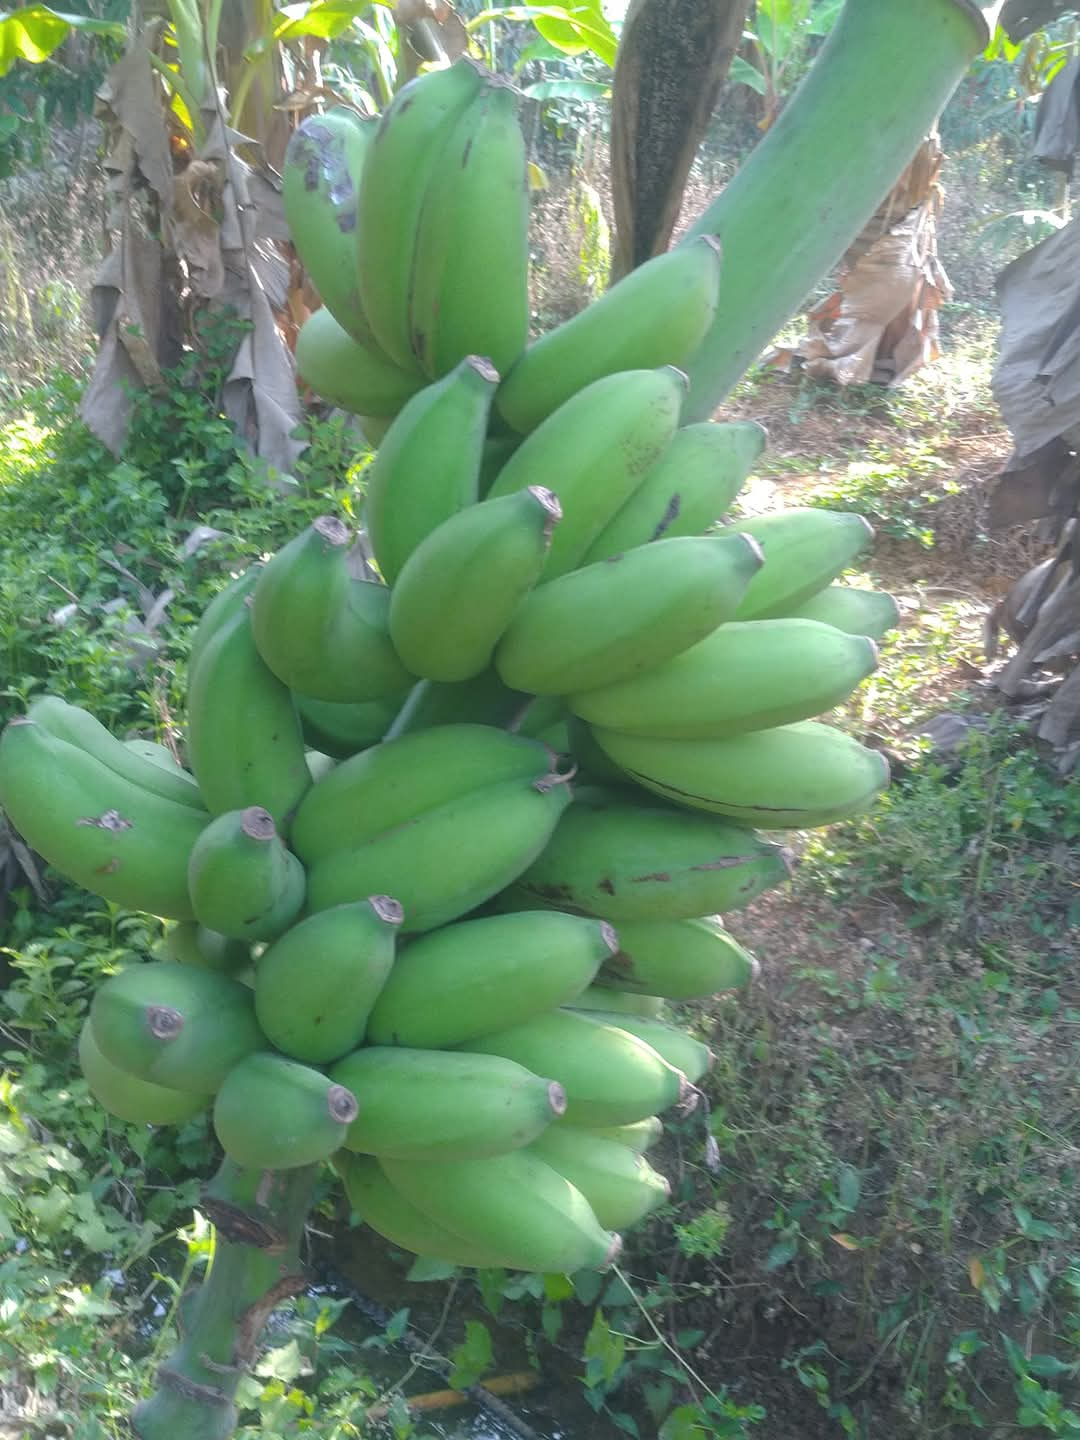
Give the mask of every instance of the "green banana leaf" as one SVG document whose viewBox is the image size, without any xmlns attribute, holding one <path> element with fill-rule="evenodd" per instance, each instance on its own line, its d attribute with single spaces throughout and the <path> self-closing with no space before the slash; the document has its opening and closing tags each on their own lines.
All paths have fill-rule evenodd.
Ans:
<svg viewBox="0 0 1080 1440">
<path fill-rule="evenodd" d="M 0 11 L 0 77 L 6 75 L 16 61 L 21 59 L 33 64 L 43 63 L 62 44 L 72 30 L 81 30 L 122 41 L 126 33 L 124 24 L 57 12 L 44 5 L 32 5 L 16 11 Z"/>
</svg>

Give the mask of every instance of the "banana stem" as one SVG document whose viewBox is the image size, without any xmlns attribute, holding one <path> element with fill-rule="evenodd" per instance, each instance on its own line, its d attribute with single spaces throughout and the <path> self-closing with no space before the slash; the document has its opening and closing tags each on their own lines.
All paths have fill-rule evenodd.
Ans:
<svg viewBox="0 0 1080 1440">
<path fill-rule="evenodd" d="M 682 423 L 707 419 L 815 286 L 846 251 L 911 158 L 987 35 L 986 17 L 968 0 L 850 0 L 802 85 L 733 179 L 686 233 L 688 239 L 701 234 L 718 234 L 723 249 L 720 300 L 712 328 L 686 368 L 692 381 Z"/>
<path fill-rule="evenodd" d="M 315 1166 L 276 1172 L 246 1171 L 225 1159 L 203 1195 L 203 1209 L 216 1227 L 215 1251 L 207 1279 L 180 1305 L 181 1342 L 157 1372 L 157 1390 L 135 1408 L 130 1421 L 139 1440 L 227 1440 L 237 1425 L 235 1398 L 236 1388 L 253 1361 L 262 1327 L 277 1304 L 302 1290 L 305 1283 L 300 1269 L 299 1248 L 317 1171 Z"/>
</svg>

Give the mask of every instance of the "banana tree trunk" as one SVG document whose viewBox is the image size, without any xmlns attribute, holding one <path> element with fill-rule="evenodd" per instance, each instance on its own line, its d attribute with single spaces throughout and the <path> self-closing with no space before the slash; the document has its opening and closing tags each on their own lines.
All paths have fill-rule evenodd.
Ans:
<svg viewBox="0 0 1080 1440">
<path fill-rule="evenodd" d="M 182 1341 L 158 1371 L 155 1394 L 135 1408 L 130 1423 L 139 1440 L 228 1440 L 238 1422 L 234 1398 L 239 1382 L 253 1363 L 263 1326 L 276 1305 L 305 1288 L 300 1266 L 299 1248 L 318 1167 L 309 1167 L 281 1172 L 256 1172 L 241 1169 L 226 1159 L 206 1190 L 202 1208 L 216 1226 L 216 1244 L 209 1276 L 180 1306 Z"/>
<path fill-rule="evenodd" d="M 684 418 L 699 421 L 712 413 L 821 278 L 837 263 L 899 176 L 973 58 L 987 41 L 1001 2 L 978 6 L 970 0 L 850 0 L 804 81 L 775 124 L 729 184 L 690 228 L 686 238 L 707 232 L 719 235 L 724 254 L 720 301 L 712 328 L 689 366 L 691 389 Z"/>
</svg>

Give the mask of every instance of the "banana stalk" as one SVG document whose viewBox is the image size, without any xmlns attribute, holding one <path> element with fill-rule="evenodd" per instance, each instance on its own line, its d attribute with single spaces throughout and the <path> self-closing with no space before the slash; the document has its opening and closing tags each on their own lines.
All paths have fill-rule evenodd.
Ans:
<svg viewBox="0 0 1080 1440">
<path fill-rule="evenodd" d="M 685 368 L 691 376 L 691 391 L 681 421 L 707 419 L 820 279 L 836 263 L 867 222 L 933 122 L 977 51 L 986 43 L 997 5 L 976 6 L 969 0 L 849 0 L 815 63 L 781 116 L 728 185 L 687 231 L 684 241 L 706 233 L 718 236 L 723 253 L 719 303 L 708 334 Z M 882 76 L 888 74 L 888 113 L 882 110 Z"/>
<path fill-rule="evenodd" d="M 206 1189 L 202 1208 L 216 1226 L 216 1246 L 208 1279 L 181 1304 L 182 1339 L 157 1373 L 157 1389 L 132 1412 L 131 1426 L 140 1440 L 228 1440 L 238 1422 L 234 1398 L 238 1385 L 254 1360 L 260 1334 L 274 1307 L 305 1288 L 298 1253 L 318 1166 L 278 1172 L 245 1171 L 226 1159 Z"/>
</svg>

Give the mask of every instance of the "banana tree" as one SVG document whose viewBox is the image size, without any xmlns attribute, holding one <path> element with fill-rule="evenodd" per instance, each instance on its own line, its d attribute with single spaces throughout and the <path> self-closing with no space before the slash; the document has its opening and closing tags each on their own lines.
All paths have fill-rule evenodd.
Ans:
<svg viewBox="0 0 1080 1440">
<path fill-rule="evenodd" d="M 690 365 L 694 413 L 707 416 L 822 274 L 833 265 L 869 218 L 975 54 L 987 43 L 999 5 L 979 7 L 966 0 L 906 0 L 902 7 L 871 0 L 851 0 L 801 89 L 733 183 L 698 219 L 693 232 L 719 233 L 726 249 L 718 319 Z M 207 1209 L 218 1230 L 210 1279 L 182 1306 L 182 1339 L 158 1373 L 157 1390 L 132 1416 L 140 1440 L 227 1440 L 236 1422 L 235 1396 L 263 1323 L 275 1305 L 299 1287 L 297 1254 L 312 1178 L 306 1171 L 254 1173 L 226 1164 L 210 1187 Z M 881 116 L 880 69 L 890 62 L 897 92 L 886 116 Z M 671 0 L 641 0 L 636 16 L 663 5 L 674 26 L 681 9 Z M 647 146 L 651 111 L 640 111 L 636 147 Z M 920 55 L 921 64 L 897 69 L 895 55 Z"/>
</svg>

